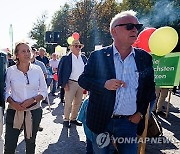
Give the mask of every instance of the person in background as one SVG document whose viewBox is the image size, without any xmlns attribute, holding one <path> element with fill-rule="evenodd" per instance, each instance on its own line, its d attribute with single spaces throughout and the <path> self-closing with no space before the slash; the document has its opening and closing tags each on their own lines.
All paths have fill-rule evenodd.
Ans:
<svg viewBox="0 0 180 154">
<path fill-rule="evenodd" d="M 82 122 L 84 130 L 86 137 L 86 154 L 92 154 L 94 153 L 92 145 L 92 135 L 93 137 L 92 133 L 89 128 L 88 128 L 86 124 L 86 120 L 87 108 L 89 100 L 88 101 L 89 97 L 88 95 L 84 100 L 79 111 L 79 113 L 77 119 L 81 122 Z"/>
<path fill-rule="evenodd" d="M 154 113 L 163 117 L 167 116 L 166 115 L 162 110 L 164 103 L 165 105 L 165 100 L 168 94 L 169 88 L 156 88 L 156 96 L 157 96 L 154 106 Z"/>
<path fill-rule="evenodd" d="M 39 49 L 39 56 L 36 57 L 36 59 L 44 63 L 46 67 L 49 66 L 49 59 L 48 59 L 46 55 L 45 57 L 46 49 L 42 47 L 41 47 Z"/>
<path fill-rule="evenodd" d="M 47 78 L 46 80 L 47 84 L 48 89 L 49 88 L 53 80 L 53 71 L 52 67 L 48 66 L 46 67 L 47 71 Z"/>
<path fill-rule="evenodd" d="M 78 82 L 80 86 L 90 92 L 86 123 L 88 128 L 93 132 L 93 140 L 92 138 L 93 149 L 96 154 L 109 153 L 114 150 L 111 141 L 106 147 L 103 143 L 110 141 L 111 136 L 118 138 L 131 140 L 131 143 L 124 142 L 122 143 L 116 142 L 116 146 L 119 154 L 137 154 L 137 142 L 133 142 L 137 136 L 143 134 L 138 130 L 139 123 L 144 122 L 146 112 L 150 101 L 154 99 L 153 97 L 155 92 L 154 73 L 152 65 L 152 57 L 144 50 L 132 47 L 132 45 L 137 38 L 138 32 L 142 27 L 143 25 L 139 23 L 138 19 L 136 16 L 136 12 L 129 10 L 130 11 L 125 11 L 118 14 L 111 20 L 110 27 L 110 32 L 114 41 L 112 45 L 108 46 L 96 51 L 92 52 L 85 66 L 84 71 L 80 76 Z"/>
<path fill-rule="evenodd" d="M 52 67 L 53 73 L 53 74 L 57 73 L 58 63 L 59 65 L 59 60 L 57 59 L 57 55 L 58 54 L 54 53 L 52 54 L 52 58 L 49 62 L 50 67 Z M 55 94 L 57 86 L 57 82 L 54 78 L 52 79 L 53 83 L 53 87 L 51 92 L 53 96 L 57 96 Z"/>
<path fill-rule="evenodd" d="M 40 66 L 43 72 L 45 79 L 47 78 L 47 70 L 43 62 L 40 61 L 36 59 L 37 55 L 37 49 L 34 47 L 30 48 L 33 50 L 31 50 L 32 54 L 31 59 L 31 63 L 36 65 Z M 43 131 L 43 128 L 40 124 L 38 130 L 41 131 Z M 46 101 L 44 100 L 42 101 L 46 103 Z"/>
<path fill-rule="evenodd" d="M 44 63 L 45 67 L 46 65 L 47 73 L 46 82 L 48 87 L 49 87 L 52 81 L 52 76 L 51 69 L 49 65 L 49 60 L 47 56 L 45 55 L 46 53 L 46 49 L 42 47 L 40 47 L 38 52 L 39 54 L 39 56 L 36 56 L 36 59 Z M 41 102 L 47 104 L 48 104 L 47 97 L 46 99 Z"/>
<path fill-rule="evenodd" d="M 14 51 L 15 57 L 16 55 L 17 64 L 12 66 L 7 69 L 5 94 L 8 105 L 6 116 L 5 145 L 4 154 L 14 154 L 16 149 L 17 145 L 18 138 L 21 132 L 22 128 L 24 128 L 24 132 L 26 147 L 26 153 L 33 154 L 35 153 L 35 145 L 36 136 L 42 116 L 42 111 L 40 101 L 47 96 L 47 88 L 43 72 L 39 66 L 31 64 L 31 49 L 27 43 L 19 42 L 21 43 L 17 43 Z"/>
<path fill-rule="evenodd" d="M 78 113 L 80 107 L 82 102 L 83 90 L 78 84 L 78 79 L 81 73 L 83 72 L 85 63 L 86 63 L 87 59 L 84 55 L 81 55 L 81 50 L 84 46 L 85 45 L 81 44 L 79 40 L 74 40 L 70 46 L 70 53 L 67 55 L 62 57 L 59 63 L 58 68 L 58 86 L 61 86 L 65 91 L 65 98 L 64 117 L 64 126 L 70 128 L 72 123 L 78 126 L 82 126 L 82 123 L 80 123 L 76 120 Z M 71 113 L 71 118 L 70 116 Z"/>
<path fill-rule="evenodd" d="M 14 60 L 12 58 L 11 52 L 10 54 L 8 51 L 7 55 L 8 63 L 8 67 L 12 66 L 16 64 Z"/>
<path fill-rule="evenodd" d="M 47 78 L 47 71 L 46 67 L 43 62 L 40 61 L 36 59 L 37 55 L 37 49 L 33 47 L 32 46 L 32 50 L 30 51 L 32 51 L 31 62 L 33 64 L 40 66 L 43 72 L 45 79 Z"/>
</svg>

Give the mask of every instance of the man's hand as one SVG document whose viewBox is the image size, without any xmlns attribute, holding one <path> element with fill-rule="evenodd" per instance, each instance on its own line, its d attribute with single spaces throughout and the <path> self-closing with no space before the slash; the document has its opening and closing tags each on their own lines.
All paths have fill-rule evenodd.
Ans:
<svg viewBox="0 0 180 154">
<path fill-rule="evenodd" d="M 69 87 L 68 83 L 67 83 L 64 88 L 65 91 L 69 91 Z"/>
<path fill-rule="evenodd" d="M 121 87 L 126 87 L 126 85 L 124 81 L 116 79 L 109 79 L 111 80 L 107 80 L 105 83 L 104 87 L 109 90 L 116 90 Z"/>
<path fill-rule="evenodd" d="M 132 123 L 138 124 L 142 118 L 141 115 L 142 114 L 138 112 L 128 118 Z"/>
</svg>

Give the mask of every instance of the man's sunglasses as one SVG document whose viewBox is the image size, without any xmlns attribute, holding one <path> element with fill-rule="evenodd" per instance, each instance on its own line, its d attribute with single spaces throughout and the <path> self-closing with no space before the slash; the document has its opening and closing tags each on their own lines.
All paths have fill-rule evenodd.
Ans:
<svg viewBox="0 0 180 154">
<path fill-rule="evenodd" d="M 72 45 L 76 48 L 82 48 L 82 45 Z"/>
<path fill-rule="evenodd" d="M 131 30 L 135 27 L 138 31 L 139 30 L 143 27 L 143 24 L 136 24 L 129 23 L 125 24 L 119 24 L 114 27 L 121 26 L 126 26 L 126 30 Z"/>
</svg>

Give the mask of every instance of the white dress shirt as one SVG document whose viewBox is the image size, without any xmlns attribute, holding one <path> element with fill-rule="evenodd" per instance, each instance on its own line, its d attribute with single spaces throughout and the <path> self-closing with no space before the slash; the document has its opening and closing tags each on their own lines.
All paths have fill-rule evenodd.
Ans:
<svg viewBox="0 0 180 154">
<path fill-rule="evenodd" d="M 84 63 L 81 56 L 82 55 L 78 55 L 78 57 L 76 56 L 72 53 L 72 71 L 69 79 L 76 80 L 74 81 L 78 81 L 79 76 L 81 75 L 84 70 Z"/>
<path fill-rule="evenodd" d="M 30 64 L 29 69 L 26 77 L 25 75 L 22 71 L 18 70 L 17 66 L 15 65 L 12 66 L 7 69 L 6 82 L 5 80 L 6 86 L 5 91 L 5 95 L 6 101 L 9 96 L 15 101 L 21 103 L 25 100 L 36 96 L 40 94 L 41 95 L 42 95 L 44 99 L 45 99 L 48 93 L 47 90 L 47 86 L 46 84 L 44 75 L 41 68 L 38 66 L 34 64 Z M 29 79 L 29 83 L 28 85 L 28 81 Z"/>
<path fill-rule="evenodd" d="M 137 69 L 134 57 L 135 56 L 135 52 L 133 48 L 129 55 L 123 60 L 122 61 L 121 56 L 115 46 L 114 44 L 113 46 L 113 50 L 115 69 L 116 75 L 116 79 L 118 79 L 123 81 L 126 83 L 126 87 L 121 87 L 116 90 L 116 100 L 113 114 L 116 115 L 133 115 L 136 111 L 137 107 L 136 104 L 136 100 L 138 84 L 139 75 Z"/>
<path fill-rule="evenodd" d="M 49 62 L 50 66 L 54 69 L 54 68 L 58 68 L 59 60 L 55 60 L 51 59 Z"/>
</svg>

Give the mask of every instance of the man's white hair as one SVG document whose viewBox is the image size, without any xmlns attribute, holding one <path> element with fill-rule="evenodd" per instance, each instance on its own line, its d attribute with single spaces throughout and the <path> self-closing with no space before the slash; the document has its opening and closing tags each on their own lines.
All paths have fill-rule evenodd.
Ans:
<svg viewBox="0 0 180 154">
<path fill-rule="evenodd" d="M 44 47 L 40 47 L 39 50 L 39 51 L 42 50 L 45 52 L 46 52 L 46 49 Z"/>
<path fill-rule="evenodd" d="M 126 11 L 122 11 L 122 12 L 115 15 L 112 19 L 110 23 L 110 32 L 112 36 L 111 30 L 112 32 L 112 27 L 113 29 L 119 20 L 121 18 L 125 16 L 132 16 L 136 17 L 137 12 L 136 12 L 132 10 L 128 10 Z"/>
</svg>

